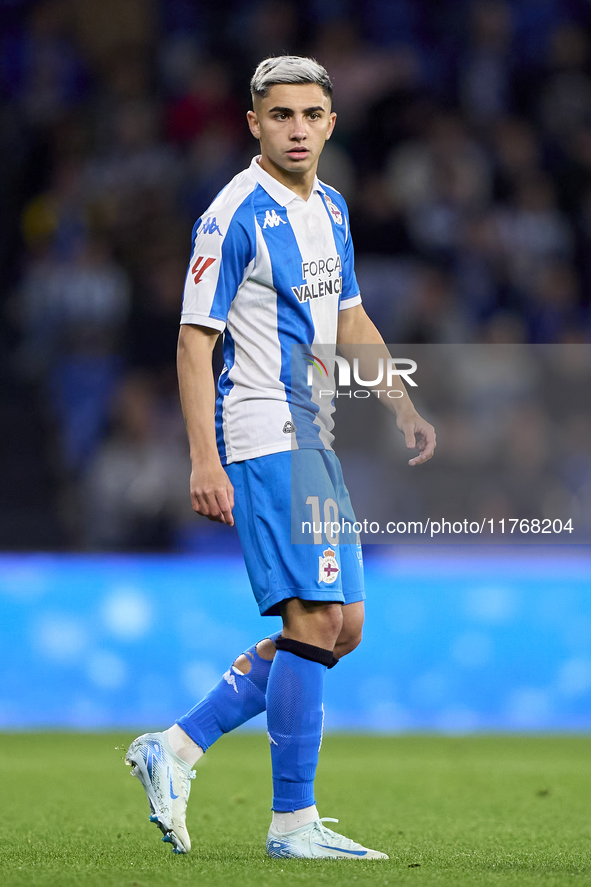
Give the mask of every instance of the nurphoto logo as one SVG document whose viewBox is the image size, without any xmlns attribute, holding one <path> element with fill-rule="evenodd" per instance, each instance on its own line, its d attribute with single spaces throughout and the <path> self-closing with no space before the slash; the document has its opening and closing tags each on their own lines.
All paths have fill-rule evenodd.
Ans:
<svg viewBox="0 0 591 887">
<path fill-rule="evenodd" d="M 391 398 L 403 398 L 403 392 L 392 388 L 396 377 L 403 379 L 406 384 L 412 387 L 418 387 L 411 375 L 417 371 L 417 364 L 414 360 L 407 358 L 378 358 L 377 365 L 373 371 L 377 376 L 372 379 L 362 379 L 359 358 L 354 358 L 351 366 L 348 360 L 341 356 L 335 355 L 321 359 L 312 353 L 304 353 L 304 359 L 308 362 L 307 377 L 307 386 L 312 387 L 314 383 L 314 373 L 315 369 L 321 376 L 328 378 L 329 374 L 325 362 L 333 361 L 337 368 L 334 389 L 320 389 L 319 397 L 337 397 L 341 396 L 362 398 L 369 397 L 372 392 L 379 397 L 382 392 Z M 351 387 L 351 374 L 355 383 L 360 386 L 362 390 L 348 391 L 339 391 Z M 378 386 L 385 383 L 386 388 L 378 388 Z"/>
</svg>

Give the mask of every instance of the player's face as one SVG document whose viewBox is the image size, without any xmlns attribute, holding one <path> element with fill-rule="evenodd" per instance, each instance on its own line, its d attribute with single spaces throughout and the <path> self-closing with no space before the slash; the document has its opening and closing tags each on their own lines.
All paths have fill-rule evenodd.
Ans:
<svg viewBox="0 0 591 887">
<path fill-rule="evenodd" d="M 254 111 L 248 112 L 249 125 L 252 133 L 260 142 L 262 158 L 261 165 L 276 177 L 287 182 L 302 175 L 305 179 L 315 174 L 321 152 L 334 127 L 336 115 L 331 109 L 331 101 L 317 84 L 279 84 L 271 87 L 267 97 L 256 101 Z"/>
</svg>

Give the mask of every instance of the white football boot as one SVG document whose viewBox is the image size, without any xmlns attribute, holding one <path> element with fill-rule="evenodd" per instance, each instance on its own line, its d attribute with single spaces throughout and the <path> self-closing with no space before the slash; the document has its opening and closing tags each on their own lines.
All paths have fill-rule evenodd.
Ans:
<svg viewBox="0 0 591 887">
<path fill-rule="evenodd" d="M 173 853 L 188 853 L 191 848 L 191 843 L 185 822 L 186 809 L 192 780 L 196 774 L 188 765 L 172 752 L 166 734 L 158 732 L 144 734 L 133 741 L 128 749 L 125 760 L 126 764 L 132 767 L 131 774 L 139 779 L 147 795 L 151 810 L 150 821 L 158 825 L 163 834 L 162 840 L 173 845 Z"/>
<path fill-rule="evenodd" d="M 335 819 L 324 817 L 288 833 L 276 833 L 270 827 L 266 844 L 266 851 L 268 856 L 274 858 L 298 858 L 315 859 L 326 858 L 358 860 L 363 859 L 388 859 L 387 854 L 367 848 L 331 830 L 322 824 L 327 821 L 339 822 Z"/>
</svg>

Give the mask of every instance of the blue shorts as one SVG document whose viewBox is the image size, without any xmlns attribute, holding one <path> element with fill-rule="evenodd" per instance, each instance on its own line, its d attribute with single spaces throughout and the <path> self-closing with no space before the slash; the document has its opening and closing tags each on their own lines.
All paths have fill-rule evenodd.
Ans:
<svg viewBox="0 0 591 887">
<path fill-rule="evenodd" d="M 241 541 L 250 582 L 262 615 L 278 615 L 282 601 L 297 597 L 304 600 L 349 603 L 365 600 L 361 546 L 357 535 L 348 529 L 355 519 L 348 492 L 344 484 L 340 464 L 333 451 L 303 449 L 268 455 L 227 465 L 226 470 L 235 490 L 234 518 Z"/>
</svg>

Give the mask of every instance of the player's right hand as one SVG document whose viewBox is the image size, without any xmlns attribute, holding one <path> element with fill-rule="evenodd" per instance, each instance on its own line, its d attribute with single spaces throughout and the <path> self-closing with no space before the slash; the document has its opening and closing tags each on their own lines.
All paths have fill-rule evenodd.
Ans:
<svg viewBox="0 0 591 887">
<path fill-rule="evenodd" d="M 216 467 L 194 466 L 191 473 L 190 486 L 192 507 L 195 511 L 211 520 L 223 523 L 229 526 L 234 526 L 234 520 L 232 512 L 234 504 L 234 488 L 220 463 Z"/>
</svg>

